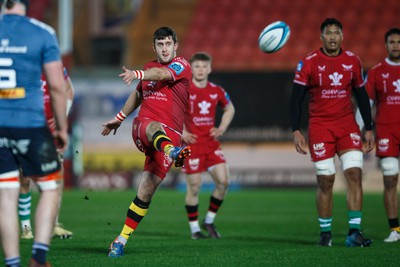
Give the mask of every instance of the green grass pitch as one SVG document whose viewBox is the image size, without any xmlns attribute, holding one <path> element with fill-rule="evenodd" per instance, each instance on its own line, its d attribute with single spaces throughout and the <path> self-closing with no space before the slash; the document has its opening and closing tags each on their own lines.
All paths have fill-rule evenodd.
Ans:
<svg viewBox="0 0 400 267">
<path fill-rule="evenodd" d="M 109 244 L 119 233 L 124 222 L 127 209 L 135 195 L 134 191 L 89 192 L 79 191 L 65 191 L 60 220 L 66 227 L 74 232 L 73 238 L 67 240 L 53 239 L 48 259 L 55 267 L 70 266 L 78 267 L 89 266 L 217 266 L 355 266 L 400 266 L 400 242 L 387 244 L 382 241 L 389 233 L 382 201 L 382 193 L 369 193 L 364 196 L 363 227 L 364 235 L 374 241 L 370 248 L 346 248 L 344 244 L 347 228 L 347 220 L 345 194 L 339 193 L 334 194 L 333 247 L 317 247 L 319 236 L 314 190 L 245 190 L 229 192 L 215 222 L 222 236 L 220 240 L 209 239 L 203 240 L 191 240 L 184 205 L 184 193 L 172 190 L 160 189 L 154 197 L 148 213 L 126 245 L 124 258 L 112 259 L 107 257 Z M 31 240 L 21 240 L 21 251 L 24 267 L 31 254 Z M 204 218 L 210 193 L 206 192 L 200 195 L 200 221 Z M 34 205 L 37 200 L 37 193 L 33 193 Z"/>
</svg>

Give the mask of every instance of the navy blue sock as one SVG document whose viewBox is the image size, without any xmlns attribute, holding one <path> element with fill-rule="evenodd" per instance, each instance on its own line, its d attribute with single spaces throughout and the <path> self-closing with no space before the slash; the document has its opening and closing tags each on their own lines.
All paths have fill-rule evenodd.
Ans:
<svg viewBox="0 0 400 267">
<path fill-rule="evenodd" d="M 20 267 L 20 257 L 15 257 L 13 258 L 6 258 L 5 261 L 5 265 L 8 267 Z"/>
<path fill-rule="evenodd" d="M 45 264 L 46 260 L 46 256 L 48 251 L 49 251 L 49 246 L 45 244 L 34 242 L 33 246 L 32 247 L 32 258 L 39 264 Z"/>
</svg>

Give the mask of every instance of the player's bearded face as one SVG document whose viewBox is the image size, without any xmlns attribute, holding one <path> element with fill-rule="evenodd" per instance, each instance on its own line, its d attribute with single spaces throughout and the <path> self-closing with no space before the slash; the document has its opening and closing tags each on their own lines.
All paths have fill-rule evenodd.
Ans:
<svg viewBox="0 0 400 267">
<path fill-rule="evenodd" d="M 388 52 L 389 56 L 389 57 L 392 61 L 396 61 L 396 62 L 400 61 L 400 35 L 396 34 L 393 34 L 388 37 L 386 44 L 386 48 Z"/>
<path fill-rule="evenodd" d="M 321 35 L 321 39 L 323 43 L 324 48 L 328 53 L 332 53 L 336 52 L 340 49 L 343 38 L 342 32 L 338 26 L 334 25 L 327 25 Z"/>
<path fill-rule="evenodd" d="M 164 39 L 160 40 L 156 40 L 154 45 L 154 49 L 157 55 L 157 58 L 160 63 L 168 63 L 176 56 L 176 52 L 178 45 L 178 44 L 173 41 L 171 37 L 167 37 Z"/>
</svg>

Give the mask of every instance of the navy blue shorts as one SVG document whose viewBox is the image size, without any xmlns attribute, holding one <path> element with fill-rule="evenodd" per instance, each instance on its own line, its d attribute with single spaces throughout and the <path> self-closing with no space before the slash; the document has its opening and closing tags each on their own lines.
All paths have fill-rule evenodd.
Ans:
<svg viewBox="0 0 400 267">
<path fill-rule="evenodd" d="M 17 170 L 21 170 L 24 176 L 34 177 L 43 176 L 53 173 L 61 169 L 61 166 L 54 142 L 54 139 L 47 126 L 39 128 L 22 128 L 0 127 L 0 175 Z"/>
</svg>

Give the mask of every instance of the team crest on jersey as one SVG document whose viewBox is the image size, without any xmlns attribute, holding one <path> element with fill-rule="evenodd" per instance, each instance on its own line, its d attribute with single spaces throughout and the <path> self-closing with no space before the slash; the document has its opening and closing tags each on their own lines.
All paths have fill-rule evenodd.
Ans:
<svg viewBox="0 0 400 267">
<path fill-rule="evenodd" d="M 298 64 L 296 69 L 298 72 L 301 71 L 301 70 L 303 66 L 303 62 L 301 60 Z"/>
<path fill-rule="evenodd" d="M 173 70 L 175 71 L 176 75 L 178 75 L 182 73 L 185 68 L 184 67 L 181 63 L 177 62 L 172 62 L 174 63 L 171 63 L 168 67 Z"/>
<path fill-rule="evenodd" d="M 211 104 L 208 102 L 204 100 L 198 103 L 198 107 L 200 108 L 200 114 L 208 114 L 210 113 L 209 110 L 210 106 L 211 108 Z"/>
<path fill-rule="evenodd" d="M 343 84 L 339 81 L 343 78 L 343 75 L 338 73 L 339 72 L 333 72 L 335 73 L 331 74 L 328 76 L 332 81 L 331 85 L 334 86 L 340 86 Z"/>
<path fill-rule="evenodd" d="M 353 67 L 353 65 L 348 65 L 342 64 L 343 67 L 345 71 L 351 71 Z"/>
<path fill-rule="evenodd" d="M 393 90 L 397 93 L 400 93 L 400 79 L 397 80 L 392 83 L 395 87 L 397 89 Z"/>
</svg>

